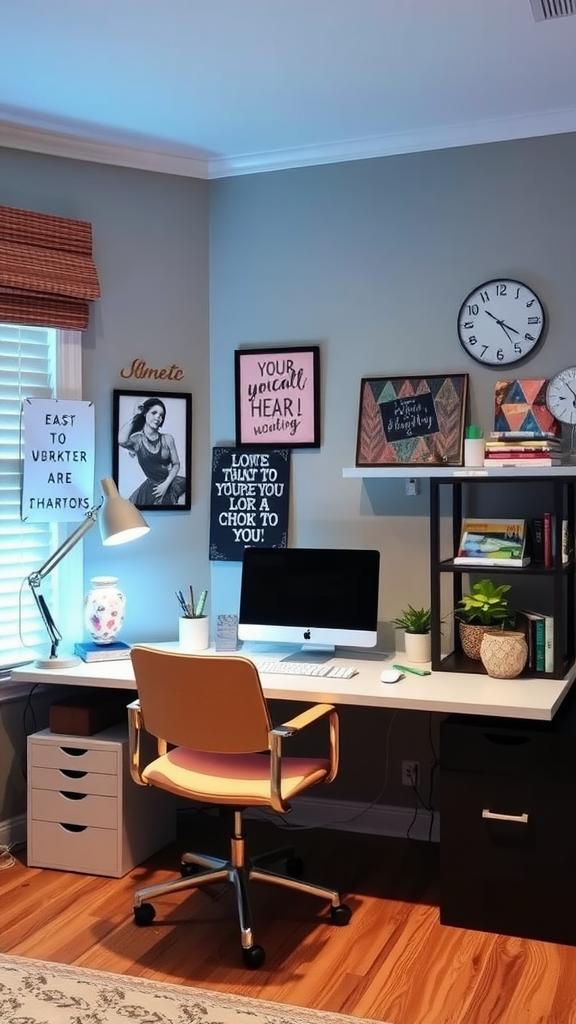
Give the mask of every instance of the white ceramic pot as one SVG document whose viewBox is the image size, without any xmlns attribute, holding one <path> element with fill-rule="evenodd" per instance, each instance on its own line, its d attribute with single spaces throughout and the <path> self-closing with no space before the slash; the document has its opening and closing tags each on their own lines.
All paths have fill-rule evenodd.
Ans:
<svg viewBox="0 0 576 1024">
<path fill-rule="evenodd" d="M 405 642 L 405 651 L 408 661 L 419 664 L 431 661 L 431 637 L 430 633 L 422 633 L 418 634 L 405 632 L 404 636 Z"/>
<path fill-rule="evenodd" d="M 91 579 L 91 589 L 86 595 L 84 605 L 84 620 L 86 629 L 95 643 L 104 645 L 114 642 L 123 624 L 125 611 L 125 596 L 118 587 L 118 578 L 111 576 L 99 576 Z"/>
</svg>

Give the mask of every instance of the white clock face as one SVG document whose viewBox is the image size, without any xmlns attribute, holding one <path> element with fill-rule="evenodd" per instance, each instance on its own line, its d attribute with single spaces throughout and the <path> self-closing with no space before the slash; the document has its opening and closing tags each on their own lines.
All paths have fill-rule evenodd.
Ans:
<svg viewBox="0 0 576 1024">
<path fill-rule="evenodd" d="M 520 282 L 508 279 L 498 279 L 486 282 L 472 291 L 463 302 L 458 315 L 458 334 L 461 345 L 470 356 L 481 364 L 493 366 L 510 365 L 521 361 L 532 352 L 540 339 L 545 325 L 545 314 L 541 302 L 532 290 Z"/>
<path fill-rule="evenodd" d="M 576 424 L 576 366 L 562 371 L 548 382 L 546 394 L 546 405 L 554 417 L 561 422 L 572 425 Z"/>
</svg>

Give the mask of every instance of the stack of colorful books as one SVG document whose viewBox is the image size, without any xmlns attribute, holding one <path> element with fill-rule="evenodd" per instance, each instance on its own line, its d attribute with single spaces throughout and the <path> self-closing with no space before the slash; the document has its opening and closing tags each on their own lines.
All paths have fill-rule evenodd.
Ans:
<svg viewBox="0 0 576 1024">
<path fill-rule="evenodd" d="M 533 431 L 510 432 L 504 431 L 493 431 L 490 440 L 485 441 L 485 453 L 484 464 L 488 466 L 513 468 L 546 467 L 562 466 L 562 442 L 561 438 L 552 433 Z"/>
</svg>

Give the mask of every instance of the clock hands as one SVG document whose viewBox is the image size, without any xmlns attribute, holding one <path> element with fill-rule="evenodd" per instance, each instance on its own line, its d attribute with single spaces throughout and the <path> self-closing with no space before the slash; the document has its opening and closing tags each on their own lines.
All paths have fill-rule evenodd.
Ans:
<svg viewBox="0 0 576 1024">
<path fill-rule="evenodd" d="M 487 315 L 493 318 L 504 331 L 506 333 L 509 340 L 512 341 L 509 333 L 507 332 L 512 331 L 513 333 L 520 334 L 517 330 L 509 325 L 505 324 L 504 320 L 499 319 L 493 314 L 487 310 L 484 310 Z"/>
</svg>

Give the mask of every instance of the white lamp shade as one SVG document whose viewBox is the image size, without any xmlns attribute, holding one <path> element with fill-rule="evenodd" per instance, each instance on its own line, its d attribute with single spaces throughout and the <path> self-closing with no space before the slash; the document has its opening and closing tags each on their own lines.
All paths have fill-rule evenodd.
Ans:
<svg viewBox="0 0 576 1024">
<path fill-rule="evenodd" d="M 102 543 L 107 546 L 122 544 L 139 538 L 146 534 L 150 529 L 140 511 L 127 499 L 121 497 L 113 479 L 106 478 L 101 480 L 101 486 L 104 496 L 104 501 L 98 512 L 98 520 L 100 528 Z"/>
</svg>

